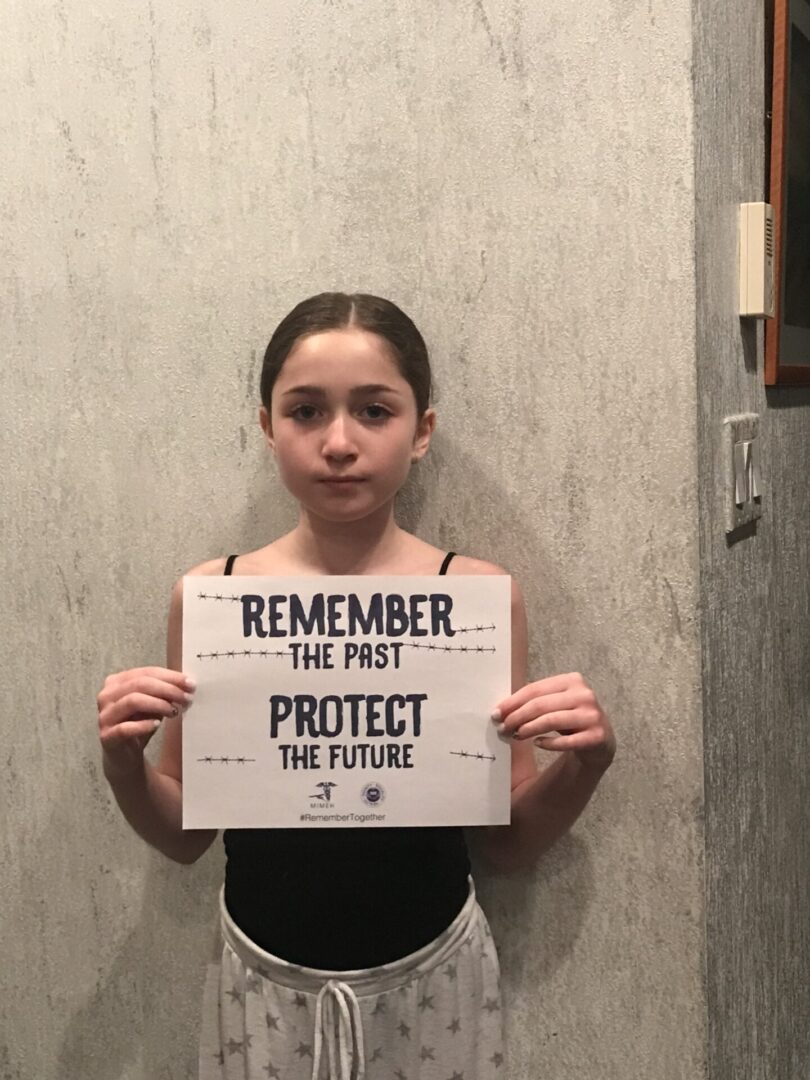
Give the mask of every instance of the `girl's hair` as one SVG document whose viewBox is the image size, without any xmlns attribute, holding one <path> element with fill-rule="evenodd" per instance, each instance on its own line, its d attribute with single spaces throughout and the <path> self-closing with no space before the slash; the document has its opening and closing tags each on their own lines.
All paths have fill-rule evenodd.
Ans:
<svg viewBox="0 0 810 1080">
<path fill-rule="evenodd" d="M 262 403 L 269 413 L 273 386 L 289 353 L 301 338 L 328 330 L 355 327 L 377 334 L 388 342 L 401 373 L 413 390 L 419 418 L 429 406 L 431 389 L 431 373 L 427 349 L 421 334 L 411 319 L 393 302 L 374 295 L 359 293 L 324 292 L 304 300 L 295 306 L 281 321 L 274 332 L 266 349 L 261 375 L 260 390 Z"/>
</svg>

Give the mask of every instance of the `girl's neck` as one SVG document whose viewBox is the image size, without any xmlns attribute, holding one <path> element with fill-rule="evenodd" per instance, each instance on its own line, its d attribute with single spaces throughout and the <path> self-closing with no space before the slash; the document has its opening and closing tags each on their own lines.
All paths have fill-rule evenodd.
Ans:
<svg viewBox="0 0 810 1080">
<path fill-rule="evenodd" d="M 359 521 L 341 523 L 322 519 L 302 510 L 298 525 L 284 538 L 289 554 L 302 565 L 323 574 L 359 574 L 379 572 L 383 568 L 391 565 L 408 535 L 396 524 L 391 505 L 382 512 Z"/>
</svg>

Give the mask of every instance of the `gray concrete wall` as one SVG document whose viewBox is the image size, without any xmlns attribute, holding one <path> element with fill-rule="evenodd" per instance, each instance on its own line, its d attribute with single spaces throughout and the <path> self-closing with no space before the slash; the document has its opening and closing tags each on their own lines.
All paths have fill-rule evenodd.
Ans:
<svg viewBox="0 0 810 1080">
<path fill-rule="evenodd" d="M 5 357 L 0 369 L 4 482 L 2 725 L 6 780 L 0 800 L 3 963 L 0 967 L 0 1074 L 4 1080 L 180 1080 L 193 1075 L 195 1025 L 202 972 L 213 937 L 220 850 L 185 870 L 146 850 L 118 816 L 99 771 L 93 698 L 106 672 L 162 659 L 164 615 L 171 582 L 197 560 L 260 543 L 292 522 L 292 509 L 269 470 L 256 425 L 258 358 L 275 323 L 299 298 L 330 287 L 391 295 L 416 317 L 433 349 L 438 381 L 439 436 L 403 501 L 404 521 L 437 542 L 502 562 L 522 580 L 531 613 L 533 676 L 580 668 L 597 689 L 619 732 L 621 753 L 583 821 L 533 873 L 480 883 L 503 957 L 513 1078 L 569 1080 L 693 1080 L 704 1075 L 702 780 L 694 361 L 694 220 L 690 3 L 579 3 L 563 10 L 531 3 L 394 3 L 334 2 L 92 6 L 66 1 L 6 7 L 4 65 L 1 324 Z"/>
<path fill-rule="evenodd" d="M 766 199 L 764 149 L 765 78 L 762 4 L 757 0 L 739 0 L 733 14 L 707 0 L 695 4 L 697 336 L 702 629 L 706 767 L 707 956 L 710 1072 L 712 1080 L 793 1080 L 810 1075 L 810 929 L 807 882 L 810 878 L 810 835 L 807 829 L 807 762 L 810 755 L 810 389 L 764 389 L 762 327 L 737 317 L 737 203 Z M 763 514 L 754 533 L 727 544 L 723 521 L 723 417 L 738 412 L 757 412 L 761 418 Z"/>
</svg>

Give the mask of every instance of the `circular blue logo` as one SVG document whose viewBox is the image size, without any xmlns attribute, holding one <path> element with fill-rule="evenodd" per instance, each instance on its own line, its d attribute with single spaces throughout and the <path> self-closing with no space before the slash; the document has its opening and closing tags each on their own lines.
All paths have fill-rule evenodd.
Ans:
<svg viewBox="0 0 810 1080">
<path fill-rule="evenodd" d="M 379 805 L 384 800 L 385 794 L 382 785 L 376 782 L 372 782 L 365 785 L 361 793 L 362 800 L 368 805 L 373 806 Z"/>
</svg>

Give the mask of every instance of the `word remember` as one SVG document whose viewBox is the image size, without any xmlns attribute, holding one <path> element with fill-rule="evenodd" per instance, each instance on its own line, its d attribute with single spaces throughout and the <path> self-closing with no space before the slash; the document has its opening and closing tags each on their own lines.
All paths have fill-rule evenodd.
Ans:
<svg viewBox="0 0 810 1080">
<path fill-rule="evenodd" d="M 306 604 L 300 596 L 279 594 L 264 597 L 254 594 L 245 594 L 241 598 L 244 637 L 275 638 L 290 636 L 351 637 L 374 635 L 392 637 L 454 636 L 455 632 L 449 622 L 454 599 L 442 593 L 402 595 L 375 593 L 365 602 L 355 592 L 347 595 L 315 593 Z"/>
</svg>

